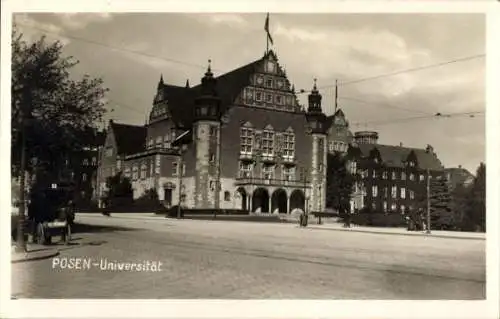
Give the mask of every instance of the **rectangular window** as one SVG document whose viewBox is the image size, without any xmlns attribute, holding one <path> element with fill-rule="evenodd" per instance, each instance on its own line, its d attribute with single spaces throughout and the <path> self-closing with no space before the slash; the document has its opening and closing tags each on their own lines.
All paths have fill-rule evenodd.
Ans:
<svg viewBox="0 0 500 319">
<path fill-rule="evenodd" d="M 241 163 L 240 161 L 239 172 L 239 177 L 242 178 L 250 178 L 252 175 L 252 164 L 250 163 Z"/>
<path fill-rule="evenodd" d="M 156 155 L 155 162 L 155 172 L 156 174 L 160 174 L 160 169 L 161 159 L 160 155 Z"/>
<path fill-rule="evenodd" d="M 84 173 L 82 175 L 82 180 L 84 183 L 87 179 L 87 175 L 88 174 Z"/>
<path fill-rule="evenodd" d="M 266 82 L 266 86 L 270 88 L 274 87 L 273 86 L 273 80 L 271 79 L 267 79 Z"/>
<path fill-rule="evenodd" d="M 270 179 L 274 179 L 274 165 L 263 165 L 262 170 L 262 178 L 265 179 L 269 180 Z"/>
<path fill-rule="evenodd" d="M 211 163 L 215 163 L 216 158 L 214 153 L 210 153 L 209 156 L 209 162 Z"/>
<path fill-rule="evenodd" d="M 384 201 L 383 204 L 383 211 L 386 212 L 387 210 L 387 201 Z"/>
<path fill-rule="evenodd" d="M 350 164 L 350 172 L 353 174 L 355 174 L 357 170 L 357 163 L 356 161 L 352 161 Z"/>
<path fill-rule="evenodd" d="M 265 156 L 273 156 L 274 152 L 274 133 L 270 131 L 264 131 L 262 135 L 262 154 Z"/>
<path fill-rule="evenodd" d="M 409 193 L 410 199 L 412 199 L 412 201 L 415 197 L 415 192 L 412 190 L 410 190 Z"/>
<path fill-rule="evenodd" d="M 388 196 L 388 187 L 385 187 L 384 190 L 384 198 L 387 198 Z"/>
<path fill-rule="evenodd" d="M 217 127 L 215 126 L 211 126 L 210 129 L 210 136 L 213 137 L 217 136 Z"/>
<path fill-rule="evenodd" d="M 165 149 L 170 149 L 171 147 L 171 135 L 167 133 L 164 137 L 164 141 L 163 146 Z"/>
<path fill-rule="evenodd" d="M 405 188 L 402 188 L 400 189 L 401 193 L 401 199 L 405 199 L 406 197 L 406 192 Z"/>
<path fill-rule="evenodd" d="M 392 203 L 391 205 L 391 209 L 392 211 L 396 211 L 397 207 L 396 203 Z"/>
<path fill-rule="evenodd" d="M 266 94 L 266 102 L 268 102 L 268 103 L 272 102 L 272 95 L 270 94 Z"/>
<path fill-rule="evenodd" d="M 240 139 L 240 150 L 241 154 L 252 154 L 253 144 L 253 130 L 248 128 L 241 128 Z"/>
<path fill-rule="evenodd" d="M 295 180 L 295 167 L 283 167 L 283 171 L 282 169 L 283 175 L 283 179 L 287 181 L 290 181 Z"/>
<path fill-rule="evenodd" d="M 405 172 L 401 172 L 401 180 L 406 180 L 406 173 Z"/>
<path fill-rule="evenodd" d="M 386 171 L 384 171 L 382 177 L 385 181 L 388 177 L 388 172 Z"/>
<path fill-rule="evenodd" d="M 87 158 L 86 157 L 83 161 L 82 165 L 84 166 L 88 166 L 89 164 L 89 162 Z"/>
<path fill-rule="evenodd" d="M 420 174 L 419 177 L 420 182 L 424 181 L 424 179 L 425 179 L 423 174 Z"/>
<path fill-rule="evenodd" d="M 375 179 L 377 178 L 377 174 L 376 170 L 373 170 L 372 173 L 372 178 Z"/>
<path fill-rule="evenodd" d="M 256 92 L 256 101 L 262 101 L 262 92 Z"/>
<path fill-rule="evenodd" d="M 287 133 L 283 134 L 283 157 L 290 159 L 294 158 L 295 144 L 295 137 L 293 133 Z"/>
<path fill-rule="evenodd" d="M 410 181 L 414 181 L 415 180 L 415 176 L 412 172 L 410 175 Z"/>
<path fill-rule="evenodd" d="M 121 170 L 121 160 L 117 160 L 116 164 L 117 170 Z"/>
<path fill-rule="evenodd" d="M 397 198 L 397 186 L 393 186 L 391 190 L 392 199 L 393 198 Z"/>
<path fill-rule="evenodd" d="M 138 167 L 134 165 L 132 169 L 132 180 L 137 180 L 138 178 Z"/>
<path fill-rule="evenodd" d="M 177 176 L 178 172 L 178 163 L 176 162 L 175 161 L 172 165 L 172 176 Z"/>
<path fill-rule="evenodd" d="M 396 180 L 396 172 L 392 172 L 392 177 L 391 175 L 392 180 Z"/>
<path fill-rule="evenodd" d="M 405 211 L 405 205 L 401 205 L 400 207 L 401 213 L 404 213 Z"/>
<path fill-rule="evenodd" d="M 284 104 L 282 103 L 283 99 L 282 101 L 282 96 L 278 95 L 276 97 L 276 104 L 280 105 Z"/>
<path fill-rule="evenodd" d="M 375 186 L 372 186 L 372 197 L 377 197 L 378 195 L 378 188 L 375 184 Z"/>
<path fill-rule="evenodd" d="M 170 133 L 171 137 L 171 141 L 173 142 L 176 138 L 176 132 L 175 128 L 171 128 L 170 132 L 171 134 Z"/>
<path fill-rule="evenodd" d="M 230 201 L 230 193 L 229 191 L 225 191 L 224 194 L 224 200 L 226 201 Z"/>
<path fill-rule="evenodd" d="M 156 139 L 156 148 L 160 148 L 162 147 L 162 143 L 163 141 L 161 136 L 158 136 Z"/>
<path fill-rule="evenodd" d="M 92 166 L 96 166 L 97 164 L 97 158 L 96 157 L 92 157 Z"/>
<path fill-rule="evenodd" d="M 147 171 L 147 167 L 145 163 L 144 163 L 142 164 L 141 165 L 140 178 L 143 179 L 147 178 L 146 177 Z"/>
</svg>

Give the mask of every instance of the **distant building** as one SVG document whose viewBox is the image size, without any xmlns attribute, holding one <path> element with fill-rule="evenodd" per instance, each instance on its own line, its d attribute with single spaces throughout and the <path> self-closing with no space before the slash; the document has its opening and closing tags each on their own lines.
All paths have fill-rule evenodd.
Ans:
<svg viewBox="0 0 500 319">
<path fill-rule="evenodd" d="M 446 176 L 450 189 L 453 190 L 459 185 L 466 186 L 466 187 L 470 185 L 474 182 L 474 175 L 460 165 L 456 168 L 446 168 L 445 171 Z"/>
<path fill-rule="evenodd" d="M 356 204 L 364 208 L 369 208 L 376 211 L 405 213 L 414 209 L 426 196 L 426 182 L 428 177 L 433 178 L 444 175 L 444 168 L 430 144 L 424 149 L 404 147 L 402 143 L 398 146 L 378 144 L 378 132 L 365 131 L 355 133 L 354 138 L 347 152 L 348 157 L 353 167 L 361 176 L 361 181 L 357 187 L 354 198 Z"/>
</svg>

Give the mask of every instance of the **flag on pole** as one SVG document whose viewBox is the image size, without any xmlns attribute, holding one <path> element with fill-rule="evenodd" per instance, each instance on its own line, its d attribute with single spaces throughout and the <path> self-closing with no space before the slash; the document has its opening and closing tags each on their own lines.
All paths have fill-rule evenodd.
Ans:
<svg viewBox="0 0 500 319">
<path fill-rule="evenodd" d="M 271 44 L 273 44 L 273 40 L 270 34 L 269 29 L 269 13 L 268 13 L 266 18 L 265 25 L 265 30 L 267 34 L 268 40 Z"/>
</svg>

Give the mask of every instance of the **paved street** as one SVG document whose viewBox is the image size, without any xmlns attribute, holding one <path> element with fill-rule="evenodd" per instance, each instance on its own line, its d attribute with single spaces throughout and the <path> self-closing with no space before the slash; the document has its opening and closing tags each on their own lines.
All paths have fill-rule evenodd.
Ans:
<svg viewBox="0 0 500 319">
<path fill-rule="evenodd" d="M 77 222 L 93 226 L 80 226 L 79 233 L 74 234 L 74 243 L 70 246 L 62 246 L 58 261 L 68 257 L 91 258 L 93 262 L 109 261 L 139 263 L 144 261 L 161 262 L 161 271 L 153 272 L 99 270 L 99 265 L 83 270 L 53 268 L 53 259 L 12 264 L 13 296 L 20 298 L 178 298 L 242 299 L 255 298 L 344 299 L 485 299 L 485 241 L 461 239 L 375 234 L 299 228 L 293 224 L 284 224 L 154 219 L 136 220 L 97 216 L 93 217 L 77 216 Z"/>
</svg>

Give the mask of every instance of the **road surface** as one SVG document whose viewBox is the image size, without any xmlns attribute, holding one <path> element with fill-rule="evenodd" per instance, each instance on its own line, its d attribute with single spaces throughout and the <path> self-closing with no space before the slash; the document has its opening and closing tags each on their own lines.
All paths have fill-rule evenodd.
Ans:
<svg viewBox="0 0 500 319">
<path fill-rule="evenodd" d="M 122 219 L 97 215 L 89 217 L 77 217 L 77 222 L 85 225 L 79 226 L 71 246 L 60 246 L 61 252 L 59 258 L 16 264 L 12 264 L 12 296 L 19 298 L 100 298 L 249 299 L 401 299 L 485 299 L 485 240 L 473 240 L 348 232 L 300 228 L 293 224 L 281 224 L 240 222 L 152 219 L 144 220 Z M 162 265 L 157 271 L 138 271 L 137 264 L 133 270 L 102 270 L 99 265 L 106 262 L 118 268 L 119 263 L 151 264 Z M 80 258 L 80 269 L 85 261 L 92 261 L 93 265 L 80 270 L 60 267 L 69 258 Z"/>
</svg>

